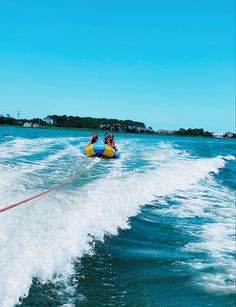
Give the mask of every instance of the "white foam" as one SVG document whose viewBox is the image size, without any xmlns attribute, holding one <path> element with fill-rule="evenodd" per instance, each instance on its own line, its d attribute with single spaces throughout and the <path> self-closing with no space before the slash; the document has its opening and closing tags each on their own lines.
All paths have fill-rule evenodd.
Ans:
<svg viewBox="0 0 236 307">
<path fill-rule="evenodd" d="M 168 195 L 180 190 L 188 190 L 203 179 L 210 178 L 210 173 L 217 173 L 225 164 L 225 160 L 221 157 L 209 159 L 198 159 L 194 160 L 186 159 L 173 159 L 156 169 L 148 170 L 142 174 L 136 172 L 124 174 L 124 172 L 111 176 L 113 171 L 105 173 L 103 179 L 98 179 L 78 189 L 71 186 L 48 195 L 29 204 L 17 208 L 0 215 L 0 306 L 5 307 L 12 306 L 19 302 L 19 298 L 27 294 L 31 285 L 33 276 L 38 278 L 42 282 L 53 279 L 53 277 L 61 274 L 66 278 L 73 273 L 73 259 L 80 257 L 91 248 L 90 244 L 93 239 L 103 240 L 105 234 L 117 235 L 119 228 L 129 228 L 128 218 L 138 213 L 141 206 L 151 202 L 157 197 Z M 113 164 L 115 172 L 122 167 L 121 162 Z M 107 187 L 108 183 L 113 192 L 108 195 Z"/>
<path fill-rule="evenodd" d="M 229 156 L 219 156 L 226 160 L 235 160 L 236 158 L 236 157 L 232 155 L 227 155 Z"/>
<path fill-rule="evenodd" d="M 225 187 L 221 186 L 211 179 L 204 180 L 183 193 L 178 193 L 178 198 L 173 197 L 171 201 L 176 200 L 177 204 L 172 206 L 161 209 L 163 214 L 176 216 L 183 219 L 188 218 L 198 218 L 205 219 L 204 224 L 192 224 L 188 223 L 185 231 L 189 232 L 195 238 L 193 242 L 189 243 L 184 247 L 184 251 L 195 254 L 197 257 L 188 264 L 195 270 L 195 283 L 207 289 L 216 291 L 235 292 L 235 274 L 236 268 L 234 254 L 236 252 L 235 239 L 235 222 L 236 218 L 235 205 L 235 194 Z M 219 159 L 229 160 L 229 157 L 222 157 Z M 206 255 L 199 258 L 199 253 Z"/>
<path fill-rule="evenodd" d="M 71 137 L 63 138 L 57 137 L 59 138 L 41 138 L 31 139 L 17 138 L 13 140 L 11 140 L 7 142 L 0 143 L 0 158 L 12 158 L 22 156 L 29 156 L 38 153 L 42 152 L 49 148 L 49 146 L 64 144 L 68 144 L 68 142 L 74 141 L 78 141 L 84 138 L 80 137 L 76 137 L 78 138 Z"/>
<path fill-rule="evenodd" d="M 59 150 L 43 159 L 42 159 L 30 164 L 26 162 L 22 162 L 17 164 L 12 164 L 8 165 L 8 164 L 1 165 L 0 180 L 0 203 L 4 202 L 7 199 L 11 200 L 17 193 L 18 195 L 20 190 L 22 193 L 25 189 L 25 183 L 32 181 L 31 175 L 35 175 L 40 171 L 44 169 L 49 167 L 49 165 L 53 165 L 53 163 L 57 162 L 64 157 L 73 157 L 77 156 L 78 152 L 79 152 L 77 148 L 72 146 L 73 145 L 69 145 L 64 148 Z"/>
</svg>

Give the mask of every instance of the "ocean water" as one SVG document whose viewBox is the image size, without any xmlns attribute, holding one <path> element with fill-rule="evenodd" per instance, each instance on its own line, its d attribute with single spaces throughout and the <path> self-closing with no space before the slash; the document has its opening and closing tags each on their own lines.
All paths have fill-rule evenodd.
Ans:
<svg viewBox="0 0 236 307">
<path fill-rule="evenodd" d="M 117 143 L 122 153 L 121 158 L 112 160 L 84 157 L 81 150 L 87 143 L 90 132 L 4 127 L 0 127 L 0 208 L 22 200 L 62 182 L 84 170 L 78 179 L 55 191 L 8 211 L 0 213 L 0 307 L 19 306 L 26 307 L 71 306 L 235 306 L 236 269 L 235 264 L 235 201 L 236 153 L 235 140 L 225 139 L 116 134 Z"/>
</svg>

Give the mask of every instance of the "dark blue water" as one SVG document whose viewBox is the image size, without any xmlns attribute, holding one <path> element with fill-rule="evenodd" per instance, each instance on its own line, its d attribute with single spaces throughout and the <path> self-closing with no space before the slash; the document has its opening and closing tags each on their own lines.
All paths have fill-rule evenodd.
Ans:
<svg viewBox="0 0 236 307">
<path fill-rule="evenodd" d="M 77 180 L 53 192 L 14 209 L 0 214 L 0 306 L 13 306 L 19 302 L 23 306 L 191 306 L 235 306 L 235 277 L 235 201 L 236 149 L 234 140 L 206 138 L 176 137 L 123 134 L 116 134 L 117 143 L 122 153 L 121 158 L 112 160 L 87 158 L 81 154 L 81 150 L 87 143 L 90 132 L 75 130 L 67 131 L 61 130 L 27 129 L 0 127 L 0 207 L 19 201 L 62 182 L 81 171 L 85 171 Z"/>
</svg>

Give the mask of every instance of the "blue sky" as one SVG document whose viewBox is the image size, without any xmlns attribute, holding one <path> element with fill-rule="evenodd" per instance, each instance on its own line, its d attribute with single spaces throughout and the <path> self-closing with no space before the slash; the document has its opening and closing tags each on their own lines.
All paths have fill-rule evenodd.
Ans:
<svg viewBox="0 0 236 307">
<path fill-rule="evenodd" d="M 182 0 L 135 0 L 112 0 L 89 0 L 11 1 L 0 1 L 0 114 L 10 113 L 15 118 L 19 109 L 22 118 L 43 117 L 49 114 L 60 114 L 130 119 L 142 121 L 156 129 L 163 128 L 178 129 L 176 128 L 200 127 L 213 131 L 235 130 L 235 56 L 234 37 L 235 9 L 233 0 L 200 0 L 196 1 Z"/>
</svg>

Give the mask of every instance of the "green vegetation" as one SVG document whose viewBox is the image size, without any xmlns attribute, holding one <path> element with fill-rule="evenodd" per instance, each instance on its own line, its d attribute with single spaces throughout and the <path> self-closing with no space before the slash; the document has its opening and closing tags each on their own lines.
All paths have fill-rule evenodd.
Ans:
<svg viewBox="0 0 236 307">
<path fill-rule="evenodd" d="M 39 128 L 37 127 L 45 128 L 49 127 L 55 129 L 63 128 L 69 129 L 73 129 L 77 128 L 84 129 L 103 130 L 123 132 L 139 133 L 143 133 L 165 135 L 193 136 L 215 137 L 232 138 L 236 138 L 236 134 L 231 132 L 227 132 L 223 134 L 216 134 L 212 133 L 201 128 L 193 128 L 185 129 L 181 128 L 178 130 L 162 130 L 155 131 L 150 127 L 146 128 L 145 124 L 141 122 L 129 120 L 123 120 L 103 118 L 84 117 L 74 116 L 69 116 L 49 115 L 43 119 L 39 118 L 27 119 L 16 119 L 7 114 L 7 116 L 0 115 L 0 125 L 6 125 L 19 126 L 30 127 Z"/>
<path fill-rule="evenodd" d="M 53 120 L 53 126 L 62 127 L 88 128 L 95 129 L 119 131 L 137 130 L 146 129 L 145 125 L 144 123 L 130 120 L 120 120 L 116 119 L 98 118 L 87 117 L 71 116 L 65 116 L 67 115 L 60 116 L 56 115 L 52 115 L 47 117 L 49 119 Z M 135 132 L 140 132 L 138 131 L 132 131 Z"/>
<path fill-rule="evenodd" d="M 4 116 L 0 116 L 0 125 L 17 125 L 17 120 L 9 116 L 5 117 Z"/>
<path fill-rule="evenodd" d="M 206 131 L 203 130 L 205 129 L 199 128 L 201 129 L 196 128 L 192 129 L 190 128 L 186 130 L 187 129 L 180 128 L 179 130 L 174 132 L 173 134 L 183 136 L 206 136 L 211 137 L 214 135 L 210 132 Z"/>
<path fill-rule="evenodd" d="M 51 127 L 74 128 L 83 128 L 101 130 L 109 130 L 123 132 L 149 133 L 155 133 L 151 127 L 146 128 L 145 124 L 141 122 L 129 120 L 124 120 L 101 118 L 84 117 L 74 116 L 68 116 L 64 115 L 62 116 L 54 115 L 50 115 L 43 119 L 38 118 L 34 118 L 29 120 L 25 119 L 21 119 L 17 120 L 9 116 L 5 117 L 2 115 L 0 115 L 0 124 L 17 125 L 25 125 L 25 127 L 32 127 L 30 126 L 39 127 L 37 126 L 44 127 Z"/>
</svg>

